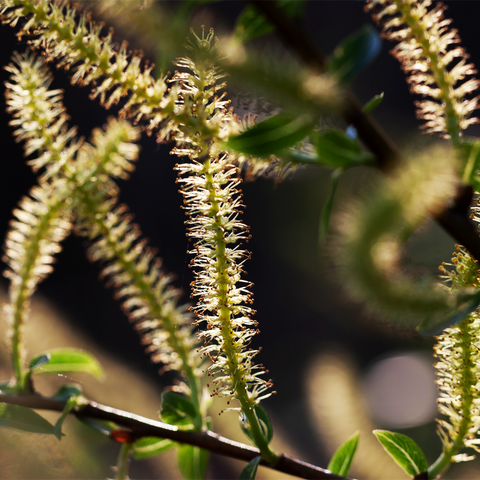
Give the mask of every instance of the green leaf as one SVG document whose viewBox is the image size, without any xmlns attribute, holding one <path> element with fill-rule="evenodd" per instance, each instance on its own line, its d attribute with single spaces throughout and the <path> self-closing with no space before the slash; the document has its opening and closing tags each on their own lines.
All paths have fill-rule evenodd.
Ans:
<svg viewBox="0 0 480 480">
<path fill-rule="evenodd" d="M 312 130 L 316 123 L 317 119 L 307 112 L 294 117 L 284 114 L 277 115 L 257 124 L 248 130 L 235 137 L 230 138 L 226 145 L 227 148 L 246 154 L 260 157 L 274 154 L 292 146 L 304 139 Z"/>
<path fill-rule="evenodd" d="M 63 435 L 62 428 L 64 422 L 71 410 L 80 404 L 80 396 L 73 396 L 66 401 L 64 409 L 62 413 L 58 419 L 54 427 L 54 435 L 60 440 Z"/>
<path fill-rule="evenodd" d="M 403 470 L 409 475 L 414 477 L 427 470 L 428 468 L 428 464 L 423 452 L 414 440 L 402 434 L 391 432 L 384 430 L 374 430 L 373 432 L 386 451 Z"/>
<path fill-rule="evenodd" d="M 381 50 L 381 39 L 376 29 L 368 25 L 346 38 L 335 50 L 328 61 L 327 67 L 327 71 L 333 74 L 340 83 L 348 83 L 362 70 L 370 63 L 374 60 Z"/>
<path fill-rule="evenodd" d="M 51 397 L 54 399 L 66 402 L 71 398 L 81 396 L 82 392 L 81 386 L 76 384 L 69 385 L 64 385 L 60 387 L 60 389 Z"/>
<path fill-rule="evenodd" d="M 34 374 L 55 373 L 53 374 L 75 373 L 79 372 L 88 373 L 98 378 L 102 377 L 104 374 L 103 370 L 97 360 L 91 355 L 83 350 L 70 348 L 62 348 L 45 352 L 33 358 L 30 363 L 29 370 L 29 374 Z"/>
<path fill-rule="evenodd" d="M 332 457 L 327 468 L 327 469 L 336 474 L 345 477 L 348 475 L 358 444 L 359 438 L 359 432 L 357 431 L 338 448 Z"/>
<path fill-rule="evenodd" d="M 475 189 L 477 191 L 475 184 L 475 181 L 472 182 L 473 179 L 479 175 L 476 175 L 477 171 L 480 167 L 480 141 L 473 139 L 464 139 L 461 144 L 462 156 L 465 162 L 463 177 L 464 183 L 470 183 Z"/>
<path fill-rule="evenodd" d="M 368 114 L 375 110 L 382 102 L 384 97 L 384 92 L 381 93 L 381 94 L 374 96 L 371 100 L 366 103 L 362 109 L 363 113 Z"/>
<path fill-rule="evenodd" d="M 254 5 L 248 5 L 241 13 L 237 19 L 234 33 L 234 37 L 238 42 L 243 43 L 247 41 L 269 33 L 273 31 L 274 27 L 264 15 L 260 13 Z"/>
<path fill-rule="evenodd" d="M 161 412 L 160 413 L 163 422 L 173 425 L 192 428 L 194 424 L 197 414 L 195 407 L 189 399 L 179 394 L 169 391 L 162 394 Z"/>
<path fill-rule="evenodd" d="M 374 159 L 373 155 L 363 151 L 361 146 L 357 140 L 347 137 L 344 132 L 337 129 L 328 129 L 312 135 L 318 158 L 320 163 L 327 166 L 346 168 L 371 163 Z"/>
<path fill-rule="evenodd" d="M 321 165 L 317 156 L 294 149 L 287 149 L 277 155 L 286 163 L 291 162 L 296 164 L 319 165 Z"/>
<path fill-rule="evenodd" d="M 82 391 L 80 386 L 74 384 L 72 385 L 65 385 L 60 388 L 56 394 L 52 396 L 52 398 L 65 402 L 65 406 L 63 411 L 61 415 L 58 419 L 55 425 L 54 429 L 56 437 L 60 440 L 63 435 L 62 431 L 62 427 L 65 420 L 72 409 L 83 404 L 89 403 L 82 396 Z"/>
<path fill-rule="evenodd" d="M 204 478 L 206 470 L 208 457 L 208 451 L 189 445 L 181 444 L 178 449 L 177 461 L 181 473 L 186 480 L 201 480 Z"/>
<path fill-rule="evenodd" d="M 242 43 L 264 35 L 274 31 L 275 27 L 270 22 L 254 5 L 248 5 L 241 13 L 237 19 L 234 34 L 234 38 L 238 41 Z M 297 17 L 303 12 L 305 1 L 303 0 L 277 0 L 277 3 L 282 10 L 290 16 Z"/>
<path fill-rule="evenodd" d="M 44 434 L 54 434 L 54 426 L 41 416 L 32 410 L 25 407 L 3 403 L 0 403 L 0 426 L 12 428 L 29 432 Z"/>
<path fill-rule="evenodd" d="M 135 442 L 133 448 L 133 456 L 136 460 L 140 460 L 150 458 L 158 455 L 168 450 L 176 445 L 176 443 L 168 439 L 153 437 L 143 437 Z"/>
<path fill-rule="evenodd" d="M 273 437 L 273 429 L 271 423 L 267 414 L 263 408 L 258 404 L 255 408 L 256 414 L 260 422 L 260 426 L 263 434 L 267 440 L 269 444 Z"/>
<path fill-rule="evenodd" d="M 110 436 L 113 431 L 121 429 L 119 425 L 111 421 L 95 419 L 87 417 L 77 417 L 78 420 L 86 425 L 99 432 L 106 436 Z"/>
<path fill-rule="evenodd" d="M 259 463 L 261 460 L 261 456 L 257 456 L 247 464 L 241 473 L 238 480 L 254 480 L 255 478 Z"/>
<path fill-rule="evenodd" d="M 473 175 L 470 180 L 470 183 L 476 192 L 480 192 L 480 176 L 478 175 Z"/>
<path fill-rule="evenodd" d="M 480 303 L 480 292 L 474 293 L 476 294 L 466 295 L 465 298 L 454 311 L 443 316 L 428 317 L 417 327 L 417 331 L 424 336 L 436 336 L 441 334 L 445 328 L 451 327 L 463 321 L 468 315 L 476 310 Z"/>
<path fill-rule="evenodd" d="M 328 232 L 329 224 L 331 213 L 333 206 L 333 202 L 338 184 L 339 177 L 343 173 L 343 169 L 339 168 L 332 172 L 330 180 L 330 189 L 329 194 L 326 201 L 321 213 L 319 239 L 322 244 L 326 237 Z"/>
<path fill-rule="evenodd" d="M 255 408 L 255 410 L 260 426 L 263 436 L 269 444 L 273 436 L 273 429 L 270 421 L 266 412 L 261 406 L 257 405 Z M 246 417 L 242 412 L 239 417 L 240 426 L 245 435 L 255 444 L 255 440 L 251 432 L 249 423 Z"/>
</svg>

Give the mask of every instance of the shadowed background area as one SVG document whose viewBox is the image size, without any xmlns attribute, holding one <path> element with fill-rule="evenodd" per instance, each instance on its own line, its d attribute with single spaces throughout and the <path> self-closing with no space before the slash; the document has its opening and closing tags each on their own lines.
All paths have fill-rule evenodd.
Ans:
<svg viewBox="0 0 480 480">
<path fill-rule="evenodd" d="M 386 428 L 412 435 L 432 462 L 440 451 L 440 442 L 435 438 L 432 341 L 372 319 L 348 298 L 335 276 L 331 258 L 335 251 L 332 244 L 318 245 L 319 214 L 327 196 L 330 170 L 305 166 L 278 186 L 266 178 L 242 185 L 246 207 L 243 217 L 253 236 L 247 248 L 254 254 L 246 267 L 253 292 L 261 332 L 254 344 L 263 348 L 259 359 L 269 370 L 278 394 L 264 402 L 279 437 L 274 447 L 324 467 L 335 448 L 357 430 L 361 431 L 360 448 L 350 474 L 365 479 L 406 478 L 381 450 L 370 432 L 373 428 Z M 107 384 L 92 383 L 86 392 L 95 400 L 156 419 L 162 386 L 171 383 L 172 376 L 158 376 L 159 365 L 151 364 L 134 332 L 109 291 L 98 278 L 99 269 L 85 258 L 86 241 L 73 235 L 65 241 L 53 274 L 40 285 L 31 324 L 28 348 L 31 355 L 52 346 L 80 346 L 96 353 L 107 369 Z M 166 270 L 175 274 L 174 284 L 185 291 L 187 299 L 192 276 L 184 223 L 185 217 L 173 167 L 178 160 L 168 154 L 171 145 L 158 145 L 153 137 L 141 136 L 141 156 L 131 180 L 121 183 L 121 198 L 135 214 L 135 220 L 161 256 Z M 0 479 L 35 478 L 104 478 L 115 461 L 118 445 L 90 433 L 71 419 L 67 439 L 41 441 L 49 456 L 35 460 L 31 452 L 37 449 L 37 437 L 4 430 L 0 431 Z M 392 46 L 385 42 L 378 59 L 355 79 L 352 88 L 363 103 L 384 90 L 386 97 L 374 116 L 405 152 L 415 151 L 432 141 L 420 135 L 412 99 L 397 62 L 387 52 Z M 305 27 L 323 52 L 329 54 L 340 41 L 370 21 L 360 1 L 307 1 Z M 0 226 L 4 237 L 13 208 L 36 180 L 23 157 L 22 146 L 14 142 L 4 107 L 0 111 L 3 170 L 0 179 Z M 117 110 L 107 111 L 88 98 L 89 88 L 70 87 L 68 75 L 56 70 L 53 88 L 63 88 L 71 125 L 78 125 L 80 135 L 87 136 Z M 406 250 L 406 262 L 435 274 L 441 261 L 448 261 L 454 248 L 453 241 L 433 223 L 428 221 Z M 227 0 L 197 7 L 185 29 L 214 26 L 219 37 L 232 31 L 235 19 L 247 3 Z M 480 17 L 480 2 L 448 2 L 447 16 L 452 18 L 473 63 L 480 65 L 476 28 L 471 20 Z M 377 173 L 365 168 L 347 172 L 341 179 L 334 210 L 348 209 L 349 198 L 361 198 L 376 179 Z M 174 457 L 170 451 L 165 460 L 133 464 L 131 478 L 178 478 Z M 0 28 L 0 61 L 7 64 L 14 49 L 25 50 L 26 40 L 18 41 L 9 26 Z M 237 478 L 242 465 L 215 457 L 207 477 L 216 479 Z M 242 441 L 235 413 L 214 416 L 214 425 L 222 433 Z M 270 55 L 284 55 L 281 44 L 271 33 L 251 46 Z M 453 469 L 443 478 L 480 478 L 480 472 L 473 462 Z M 144 46 L 132 40 L 132 47 L 143 47 L 148 55 L 156 55 L 161 46 Z M 9 377 L 8 357 L 2 349 L 2 379 Z M 165 3 L 170 9 L 180 8 L 182 2 Z M 258 478 L 268 477 L 265 469 L 260 469 Z M 0 282 L 3 291 L 9 287 L 3 278 Z M 7 79 L 7 72 L 1 71 L 2 83 Z M 50 394 L 51 385 L 41 385 Z M 467 134 L 478 134 L 478 127 Z"/>
</svg>

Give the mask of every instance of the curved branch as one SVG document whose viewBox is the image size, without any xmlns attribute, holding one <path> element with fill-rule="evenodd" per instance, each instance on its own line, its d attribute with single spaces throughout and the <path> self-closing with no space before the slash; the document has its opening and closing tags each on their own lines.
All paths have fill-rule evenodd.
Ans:
<svg viewBox="0 0 480 480">
<path fill-rule="evenodd" d="M 346 100 L 343 116 L 347 122 L 355 127 L 359 136 L 370 151 L 376 155 L 378 168 L 387 173 L 403 162 L 395 144 L 385 133 L 372 117 L 363 113 L 361 104 L 352 92 L 348 88 L 345 92 Z M 273 25 L 285 44 L 289 48 L 312 69 L 319 71 L 325 71 L 326 60 L 322 53 L 315 47 L 314 43 L 303 28 L 298 29 L 284 13 L 274 2 L 259 0 L 249 0 L 260 12 L 264 14 Z M 438 224 L 453 238 L 468 249 L 471 254 L 476 260 L 480 261 L 480 238 L 474 226 L 469 220 L 468 209 L 463 208 L 467 197 L 469 207 L 473 192 L 469 186 L 460 186 L 457 195 L 452 201 L 452 204 L 434 217 Z"/>
<path fill-rule="evenodd" d="M 196 446 L 217 454 L 248 462 L 260 455 L 260 451 L 256 448 L 226 438 L 211 431 L 197 432 L 183 431 L 174 426 L 150 419 L 131 413 L 100 404 L 90 400 L 86 405 L 74 409 L 71 413 L 78 418 L 92 418 L 102 420 L 111 421 L 125 428 L 130 435 L 132 441 L 144 437 L 158 437 Z M 334 474 L 329 471 L 281 453 L 280 459 L 274 466 L 263 460 L 259 464 L 277 471 L 305 479 L 345 480 L 345 478 Z M 34 409 L 44 410 L 63 411 L 66 403 L 37 394 L 27 395 L 7 395 L 0 393 L 0 403 L 5 403 L 22 406 Z"/>
</svg>

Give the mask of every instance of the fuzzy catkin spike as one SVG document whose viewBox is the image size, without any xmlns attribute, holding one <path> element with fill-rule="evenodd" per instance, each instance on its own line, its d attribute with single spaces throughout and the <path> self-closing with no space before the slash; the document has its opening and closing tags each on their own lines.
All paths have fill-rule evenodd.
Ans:
<svg viewBox="0 0 480 480">
<path fill-rule="evenodd" d="M 205 161 L 179 165 L 177 169 L 186 177 L 181 178 L 187 211 L 190 215 L 188 235 L 196 242 L 191 252 L 195 257 L 190 265 L 197 271 L 192 293 L 200 299 L 194 309 L 197 317 L 197 323 L 206 322 L 201 335 L 206 341 L 201 351 L 213 361 L 207 372 L 213 377 L 213 394 L 228 397 L 238 397 L 237 389 L 246 391 L 252 406 L 272 394 L 268 391 L 273 384 L 261 378 L 264 368 L 252 362 L 260 350 L 247 349 L 254 335 L 258 333 L 257 322 L 250 317 L 256 312 L 247 305 L 252 303 L 249 283 L 241 280 L 244 262 L 249 256 L 248 252 L 239 248 L 239 242 L 249 239 L 248 228 L 238 219 L 242 209 L 241 196 L 237 188 L 240 181 L 235 177 L 236 169 L 227 163 L 225 157 Z"/>
<path fill-rule="evenodd" d="M 13 61 L 5 68 L 11 74 L 10 81 L 5 83 L 7 110 L 13 117 L 9 124 L 15 128 L 14 135 L 17 141 L 24 142 L 27 157 L 36 152 L 38 156 L 28 161 L 34 171 L 44 170 L 42 178 L 54 177 L 68 160 L 74 157 L 82 142 L 76 140 L 76 129 L 67 127 L 68 116 L 62 102 L 62 90 L 49 90 L 53 77 L 42 59 L 30 53 L 22 55 L 15 52 L 13 56 Z"/>
<path fill-rule="evenodd" d="M 478 123 L 478 119 L 470 115 L 478 108 L 479 98 L 465 99 L 475 92 L 480 84 L 473 76 L 476 72 L 474 66 L 466 61 L 468 56 L 460 45 L 460 39 L 456 30 L 449 27 L 451 20 L 445 18 L 443 13 L 446 7 L 440 2 L 429 0 L 370 0 L 365 9 L 372 12 L 373 19 L 382 24 L 384 37 L 399 43 L 392 52 L 401 63 L 403 70 L 409 75 L 408 80 L 412 92 L 424 96 L 424 100 L 416 102 L 418 118 L 425 120 L 424 130 L 428 133 L 439 133 L 445 137 L 450 137 L 454 145 L 458 144 L 461 131 L 473 124 Z"/>
<path fill-rule="evenodd" d="M 271 382 L 261 378 L 265 371 L 263 366 L 254 364 L 253 360 L 259 350 L 248 348 L 254 335 L 258 333 L 257 322 L 250 317 L 255 313 L 248 305 L 252 302 L 249 283 L 242 280 L 243 264 L 250 254 L 241 248 L 240 242 L 249 238 L 248 227 L 239 220 L 242 207 L 241 194 L 237 187 L 241 182 L 236 176 L 236 169 L 230 162 L 227 154 L 217 155 L 211 141 L 219 138 L 206 137 L 199 128 L 213 124 L 218 126 L 221 133 L 232 120 L 222 96 L 217 97 L 217 91 L 225 85 L 215 83 L 224 75 L 213 65 L 214 55 L 201 44 L 193 54 L 199 58 L 195 62 L 188 58 L 177 59 L 176 65 L 185 69 L 181 74 L 177 72 L 173 80 L 179 82 L 181 107 L 200 120 L 198 126 L 185 125 L 176 137 L 177 143 L 173 153 L 189 157 L 190 162 L 177 165 L 185 206 L 188 216 L 188 234 L 195 242 L 192 252 L 194 258 L 191 264 L 195 270 L 195 280 L 192 285 L 192 295 L 200 298 L 194 308 L 198 324 L 203 326 L 200 336 L 204 337 L 205 345 L 200 351 L 212 361 L 207 373 L 212 377 L 213 394 L 239 400 L 240 408 L 233 408 L 246 414 L 260 444 L 259 448 L 274 461 L 276 457 L 261 437 L 260 428 L 254 410 L 260 400 L 271 395 Z"/>
<path fill-rule="evenodd" d="M 52 185 L 45 185 L 33 188 L 28 196 L 21 201 L 18 208 L 13 212 L 15 219 L 10 224 L 10 229 L 7 234 L 5 245 L 5 255 L 3 259 L 9 268 L 3 273 L 10 280 L 9 303 L 5 305 L 4 310 L 10 329 L 9 335 L 12 352 L 12 357 L 15 374 L 19 387 L 23 390 L 23 370 L 25 366 L 24 335 L 25 323 L 27 319 L 30 305 L 30 300 L 38 284 L 53 270 L 52 265 L 55 256 L 61 249 L 60 243 L 69 233 L 71 229 L 71 215 L 69 203 L 67 199 L 68 190 L 64 181 L 58 180 Z"/>
<path fill-rule="evenodd" d="M 480 405 L 478 401 L 480 394 L 480 341 L 478 334 L 480 327 L 480 319 L 478 311 L 470 315 L 459 325 L 452 328 L 447 328 L 437 339 L 435 354 L 438 360 L 435 365 L 437 372 L 437 382 L 440 392 L 438 402 L 439 412 L 445 417 L 438 420 L 438 432 L 443 444 L 444 456 L 453 457 L 454 461 L 465 461 L 475 458 L 464 455 L 457 455 L 462 446 L 470 447 L 480 452 L 478 434 L 480 427 Z M 468 287 L 480 288 L 480 278 L 478 264 L 463 247 L 457 246 L 457 252 L 453 254 L 451 268 L 447 269 L 444 264 L 440 267 L 444 279 L 450 283 L 453 290 Z"/>
<path fill-rule="evenodd" d="M 341 246 L 339 254 L 344 279 L 353 295 L 358 299 L 366 302 L 373 311 L 397 319 L 400 323 L 417 324 L 423 319 L 441 317 L 454 312 L 471 296 L 475 295 L 476 289 L 470 287 L 451 292 L 431 282 L 415 282 L 403 274 L 399 269 L 400 247 L 428 214 L 433 214 L 444 206 L 445 202 L 454 195 L 456 178 L 456 164 L 453 153 L 438 148 L 412 160 L 381 186 L 377 194 L 368 199 L 365 204 L 356 208 L 343 218 L 340 226 Z"/>
</svg>

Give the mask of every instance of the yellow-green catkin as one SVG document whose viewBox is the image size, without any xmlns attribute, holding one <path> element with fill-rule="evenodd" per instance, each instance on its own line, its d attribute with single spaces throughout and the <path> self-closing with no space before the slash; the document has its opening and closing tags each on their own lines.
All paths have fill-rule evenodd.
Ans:
<svg viewBox="0 0 480 480">
<path fill-rule="evenodd" d="M 196 37 L 197 47 L 189 46 L 196 60 L 186 58 L 177 59 L 176 66 L 183 69 L 172 79 L 179 84 L 180 102 L 179 107 L 198 120 L 198 124 L 191 123 L 179 127 L 175 137 L 178 145 L 171 153 L 188 157 L 190 162 L 177 165 L 186 210 L 188 215 L 188 235 L 194 241 L 192 266 L 195 270 L 195 280 L 192 286 L 192 295 L 198 297 L 198 302 L 194 309 L 198 324 L 203 329 L 198 333 L 206 342 L 200 353 L 212 360 L 207 372 L 212 378 L 213 394 L 237 399 L 241 406 L 232 408 L 252 412 L 261 399 L 270 396 L 271 382 L 261 378 L 265 371 L 262 365 L 255 365 L 253 359 L 260 350 L 248 348 L 253 336 L 258 333 L 257 322 L 250 317 L 255 313 L 251 307 L 252 296 L 249 290 L 250 283 L 242 279 L 243 265 L 250 255 L 240 245 L 249 238 L 248 228 L 240 219 L 242 207 L 240 184 L 236 169 L 226 153 L 217 153 L 213 142 L 220 140 L 228 131 L 233 118 L 226 108 L 228 104 L 218 92 L 226 85 L 217 82 L 224 76 L 214 65 L 213 29 L 206 36 Z M 218 132 L 216 136 L 206 136 L 205 132 Z"/>
<path fill-rule="evenodd" d="M 228 408 L 238 411 L 243 424 L 265 459 L 275 465 L 279 457 L 269 446 L 269 439 L 257 415 L 257 406 L 261 400 L 271 395 L 271 382 L 262 378 L 266 371 L 262 365 L 256 365 L 253 360 L 260 350 L 249 347 L 253 337 L 258 332 L 257 323 L 252 317 L 255 313 L 249 305 L 252 301 L 249 282 L 242 279 L 243 265 L 250 254 L 242 248 L 241 242 L 249 239 L 248 228 L 240 219 L 242 207 L 241 192 L 238 187 L 241 181 L 236 175 L 237 170 L 226 153 L 219 151 L 214 142 L 227 138 L 233 121 L 231 114 L 226 108 L 228 104 L 218 92 L 225 85 L 217 83 L 224 75 L 214 66 L 215 54 L 213 28 L 206 37 L 203 32 L 201 39 L 195 35 L 196 45 L 189 43 L 195 60 L 186 57 L 177 59 L 176 65 L 184 70 L 175 74 L 173 81 L 178 83 L 179 99 L 179 110 L 185 112 L 187 117 L 196 119 L 179 126 L 174 136 L 177 142 L 173 154 L 188 157 L 189 161 L 175 166 L 180 174 L 179 180 L 188 217 L 188 235 L 194 242 L 191 252 L 194 256 L 192 264 L 195 270 L 195 279 L 192 285 L 192 296 L 198 297 L 197 305 L 193 308 L 204 344 L 199 353 L 212 361 L 206 371 L 211 378 L 212 395 L 225 396 L 228 404 L 233 400 L 237 403 Z"/>
<path fill-rule="evenodd" d="M 469 447 L 480 452 L 478 434 L 480 423 L 480 341 L 479 337 L 480 327 L 480 319 L 478 312 L 474 312 L 458 325 L 447 329 L 438 337 L 435 349 L 437 376 L 437 383 L 439 387 L 439 397 L 438 401 L 439 413 L 444 416 L 438 420 L 438 432 L 443 444 L 443 454 L 433 466 L 435 473 L 441 473 L 442 468 L 446 467 L 451 460 L 456 462 L 470 460 L 474 457 L 459 453 L 463 447 Z M 472 258 L 462 247 L 457 246 L 457 250 L 454 254 L 451 265 L 445 263 L 439 268 L 443 273 L 442 277 L 452 290 L 468 287 L 480 288 L 480 279 L 477 261 Z"/>
<path fill-rule="evenodd" d="M 441 2 L 435 2 L 431 0 L 370 0 L 365 9 L 372 12 L 373 19 L 382 24 L 384 38 L 398 42 L 392 53 L 400 62 L 403 69 L 408 75 L 407 80 L 413 93 L 421 95 L 425 98 L 416 102 L 418 118 L 426 121 L 423 127 L 428 134 L 437 132 L 451 140 L 454 146 L 458 145 L 462 130 L 479 121 L 470 115 L 478 106 L 478 98 L 466 98 L 477 90 L 480 82 L 472 76 L 476 73 L 474 66 L 467 61 L 468 56 L 460 45 L 460 39 L 456 30 L 449 27 L 451 20 L 444 17 L 445 5 Z"/>
</svg>

